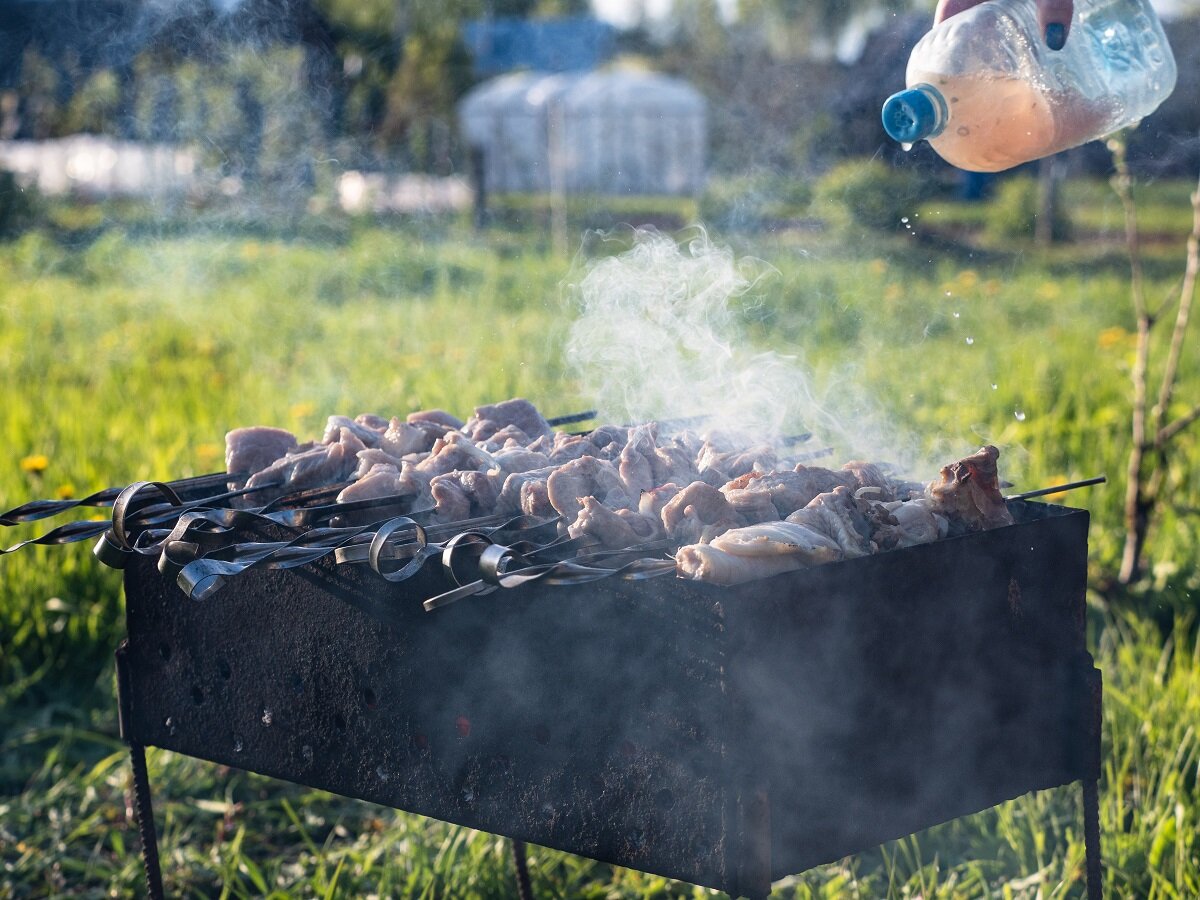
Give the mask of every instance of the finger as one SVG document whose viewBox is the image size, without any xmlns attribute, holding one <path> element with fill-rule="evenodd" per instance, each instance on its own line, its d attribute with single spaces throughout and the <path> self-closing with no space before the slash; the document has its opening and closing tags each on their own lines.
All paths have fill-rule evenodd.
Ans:
<svg viewBox="0 0 1200 900">
<path fill-rule="evenodd" d="M 1061 50 L 1069 33 L 1073 11 L 1073 0 L 1038 0 L 1038 13 L 1039 23 L 1046 45 L 1052 50 Z"/>
<path fill-rule="evenodd" d="M 985 1 L 983 0 L 939 0 L 935 13 L 934 23 L 935 25 L 950 17 L 966 10 Z"/>
</svg>

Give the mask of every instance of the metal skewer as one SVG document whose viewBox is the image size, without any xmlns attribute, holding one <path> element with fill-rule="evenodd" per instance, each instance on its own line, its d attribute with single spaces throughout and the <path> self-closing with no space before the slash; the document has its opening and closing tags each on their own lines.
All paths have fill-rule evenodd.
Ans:
<svg viewBox="0 0 1200 900">
<path fill-rule="evenodd" d="M 1036 497 L 1056 494 L 1087 486 L 1106 483 L 1106 476 L 1102 475 L 1086 479 L 1006 496 L 1004 500 L 1024 500 Z"/>
</svg>

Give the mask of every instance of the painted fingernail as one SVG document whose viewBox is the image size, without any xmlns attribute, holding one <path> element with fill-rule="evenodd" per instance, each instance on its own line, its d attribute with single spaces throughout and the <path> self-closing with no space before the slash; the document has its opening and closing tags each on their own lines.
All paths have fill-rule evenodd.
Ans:
<svg viewBox="0 0 1200 900">
<path fill-rule="evenodd" d="M 1045 42 L 1049 49 L 1055 51 L 1061 50 L 1065 44 L 1066 34 L 1064 25 L 1060 23 L 1049 23 L 1045 29 Z"/>
</svg>

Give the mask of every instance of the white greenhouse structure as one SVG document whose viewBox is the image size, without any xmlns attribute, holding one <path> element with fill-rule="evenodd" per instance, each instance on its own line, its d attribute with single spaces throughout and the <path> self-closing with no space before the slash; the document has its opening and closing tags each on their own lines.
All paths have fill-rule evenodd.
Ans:
<svg viewBox="0 0 1200 900">
<path fill-rule="evenodd" d="M 652 72 L 616 69 L 600 71 L 557 73 L 520 72 L 501 76 L 477 86 L 462 99 L 459 109 L 462 130 L 477 156 L 477 174 L 486 193 L 618 194 L 635 195 L 694 195 L 703 189 L 706 163 L 706 100 L 696 89 L 679 79 Z"/>
</svg>

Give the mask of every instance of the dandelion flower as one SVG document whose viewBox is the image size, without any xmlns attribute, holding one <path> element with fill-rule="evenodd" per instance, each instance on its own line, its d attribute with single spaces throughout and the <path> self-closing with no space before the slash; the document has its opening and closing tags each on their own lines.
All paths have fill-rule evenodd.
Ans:
<svg viewBox="0 0 1200 900">
<path fill-rule="evenodd" d="M 55 496 L 59 499 L 65 500 L 74 498 L 76 491 L 75 486 L 70 483 L 62 483 L 55 490 Z"/>
<path fill-rule="evenodd" d="M 22 471 L 35 475 L 39 475 L 45 471 L 48 467 L 49 463 L 47 456 L 40 454 L 34 454 L 24 457 L 20 462 L 20 467 Z"/>
</svg>

